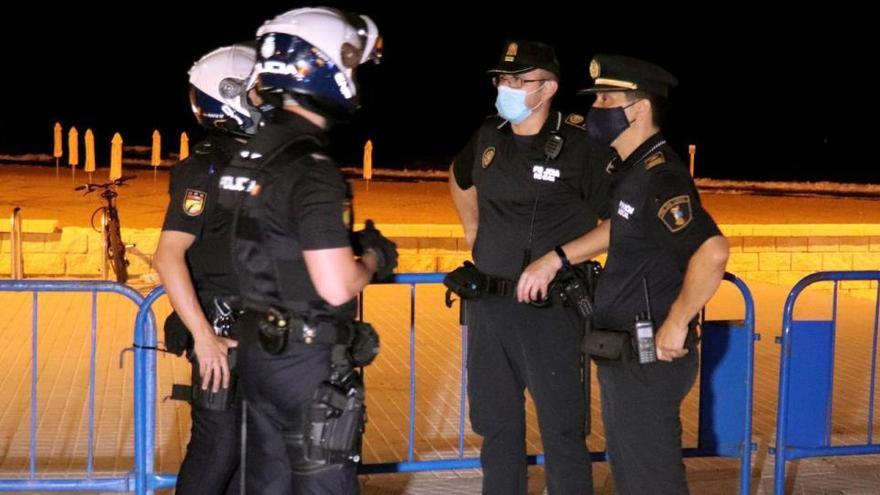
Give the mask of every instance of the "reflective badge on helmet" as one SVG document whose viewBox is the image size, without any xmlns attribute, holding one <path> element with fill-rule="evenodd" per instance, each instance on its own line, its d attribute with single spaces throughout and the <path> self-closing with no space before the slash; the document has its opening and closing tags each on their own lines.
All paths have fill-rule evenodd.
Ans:
<svg viewBox="0 0 880 495">
<path fill-rule="evenodd" d="M 658 217 L 670 232 L 676 233 L 686 227 L 692 219 L 692 211 L 690 199 L 689 195 L 681 195 L 670 199 L 664 203 L 658 212 Z"/>
<path fill-rule="evenodd" d="M 198 216 L 203 213 L 205 207 L 206 193 L 198 190 L 191 189 L 187 189 L 183 205 L 183 209 L 186 214 L 190 216 Z"/>
<path fill-rule="evenodd" d="M 260 50 L 262 58 L 267 59 L 273 56 L 275 52 L 276 48 L 275 41 L 275 37 L 271 35 L 266 37 L 262 44 Z"/>
</svg>

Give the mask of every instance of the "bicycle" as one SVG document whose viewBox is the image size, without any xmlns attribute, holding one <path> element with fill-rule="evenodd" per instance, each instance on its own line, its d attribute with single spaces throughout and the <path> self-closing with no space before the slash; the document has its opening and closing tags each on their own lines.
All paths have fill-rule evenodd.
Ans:
<svg viewBox="0 0 880 495">
<path fill-rule="evenodd" d="M 117 196 L 116 187 L 123 186 L 126 181 L 136 178 L 134 176 L 124 176 L 112 181 L 101 184 L 88 183 L 73 189 L 77 191 L 86 190 L 84 196 L 99 189 L 104 189 L 100 196 L 108 203 L 96 209 L 91 215 L 90 224 L 95 231 L 103 234 L 104 250 L 106 256 L 104 268 L 106 269 L 106 259 L 110 262 L 118 282 L 125 283 L 128 278 L 127 270 L 129 262 L 126 258 L 126 252 L 127 246 L 122 242 L 120 228 L 120 224 L 116 201 Z M 103 213 L 103 226 L 99 229 L 95 224 L 95 219 L 98 213 Z"/>
</svg>

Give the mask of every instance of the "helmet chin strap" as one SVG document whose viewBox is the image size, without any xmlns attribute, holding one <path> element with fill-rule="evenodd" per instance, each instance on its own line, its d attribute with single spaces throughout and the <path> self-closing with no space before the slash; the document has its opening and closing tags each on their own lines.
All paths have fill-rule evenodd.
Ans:
<svg viewBox="0 0 880 495">
<path fill-rule="evenodd" d="M 264 91 L 258 91 L 261 101 L 260 105 L 257 108 L 258 112 L 262 115 L 261 124 L 273 121 L 273 116 L 282 108 L 284 103 L 282 95 L 276 92 Z"/>
<path fill-rule="evenodd" d="M 265 122 L 271 122 L 278 111 L 282 111 L 286 107 L 297 107 L 321 117 L 325 121 L 327 129 L 335 124 L 350 122 L 354 112 L 349 112 L 342 109 L 334 108 L 333 104 L 323 104 L 321 100 L 311 95 L 286 92 L 282 93 L 268 92 L 260 92 L 262 103 L 257 109 L 262 116 L 260 126 Z"/>
</svg>

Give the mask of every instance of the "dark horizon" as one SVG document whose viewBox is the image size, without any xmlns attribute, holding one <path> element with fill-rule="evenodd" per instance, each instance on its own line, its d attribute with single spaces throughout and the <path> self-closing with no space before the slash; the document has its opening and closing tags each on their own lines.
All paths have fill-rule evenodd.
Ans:
<svg viewBox="0 0 880 495">
<path fill-rule="evenodd" d="M 682 82 L 671 95 L 671 111 L 663 132 L 685 159 L 688 144 L 697 144 L 697 176 L 724 179 L 820 181 L 880 183 L 868 135 L 871 90 L 848 88 L 847 82 L 870 81 L 863 57 L 871 30 L 858 26 L 862 16 L 800 10 L 796 18 L 742 5 L 730 10 L 649 11 L 640 7 L 572 12 L 569 3 L 544 2 L 539 8 L 496 3 L 482 5 L 479 13 L 463 2 L 426 3 L 413 6 L 371 2 L 325 2 L 373 17 L 385 39 L 385 58 L 379 67 L 365 66 L 358 74 L 364 106 L 353 122 L 334 130 L 333 154 L 343 165 L 358 165 L 366 138 L 374 140 L 374 166 L 386 168 L 445 168 L 486 115 L 494 113 L 494 89 L 484 71 L 499 56 L 505 40 L 515 38 L 542 40 L 555 46 L 563 69 L 556 107 L 584 114 L 592 100 L 573 94 L 588 83 L 587 66 L 594 53 L 618 53 L 649 59 L 671 71 Z M 318 3 L 263 2 L 247 9 L 191 4 L 156 5 L 102 23 L 82 16 L 78 8 L 61 5 L 45 16 L 27 5 L 6 20 L 16 27 L 39 18 L 40 33 L 6 31 L 1 35 L 8 54 L 6 77 L 7 110 L 0 122 L 0 154 L 52 153 L 52 125 L 60 120 L 66 132 L 74 124 L 82 135 L 89 126 L 95 133 L 99 167 L 106 159 L 112 134 L 120 131 L 127 145 L 149 145 L 153 128 L 163 134 L 163 155 L 177 150 L 179 134 L 185 130 L 194 142 L 200 135 L 187 101 L 187 69 L 202 55 L 215 48 L 252 38 L 263 21 L 289 9 Z"/>
</svg>

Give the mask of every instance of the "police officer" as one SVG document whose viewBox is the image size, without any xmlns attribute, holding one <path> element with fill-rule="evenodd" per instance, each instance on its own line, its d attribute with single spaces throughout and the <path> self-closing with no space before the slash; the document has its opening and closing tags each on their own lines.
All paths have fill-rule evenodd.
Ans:
<svg viewBox="0 0 880 495">
<path fill-rule="evenodd" d="M 375 274 L 388 277 L 396 264 L 396 246 L 371 227 L 355 236 L 363 255 L 356 258 L 351 241 L 345 182 L 337 164 L 325 154 L 330 125 L 348 119 L 358 106 L 358 89 L 353 75 L 356 66 L 376 58 L 381 44 L 376 25 L 368 17 L 326 8 L 303 8 L 289 11 L 265 23 L 258 31 L 258 54 L 252 78 L 261 99 L 264 122 L 253 140 L 232 161 L 221 177 L 222 202 L 235 206 L 232 247 L 245 312 L 236 325 L 241 335 L 240 364 L 248 410 L 246 466 L 247 493 L 270 494 L 352 494 L 358 492 L 356 469 L 363 411 L 363 387 L 353 367 L 360 364 L 350 343 L 356 307 L 355 298 Z"/>
<path fill-rule="evenodd" d="M 727 242 L 703 206 L 688 170 L 660 132 L 669 89 L 677 85 L 676 79 L 665 70 L 649 62 L 621 56 L 597 55 L 589 66 L 594 85 L 583 92 L 596 94 L 596 101 L 587 117 L 587 129 L 596 140 L 612 145 L 619 157 L 612 165 L 614 181 L 610 220 L 594 231 L 561 247 L 572 262 L 587 258 L 608 249 L 608 260 L 597 288 L 594 327 L 609 331 L 603 335 L 622 335 L 626 339 L 618 354 L 597 359 L 608 454 L 617 491 L 622 494 L 680 494 L 689 492 L 681 452 L 680 403 L 694 384 L 698 365 L 695 328 L 697 314 L 715 292 L 723 276 L 729 251 Z M 548 276 L 562 263 L 558 256 L 548 255 L 533 263 L 520 278 L 517 297 L 526 301 L 542 289 Z M 657 362 L 640 364 L 633 319 L 639 314 L 653 316 Z"/>
<path fill-rule="evenodd" d="M 483 437 L 481 460 L 484 474 L 483 494 L 526 494 L 526 472 L 524 389 L 528 388 L 535 402 L 544 449 L 549 494 L 592 494 L 591 467 L 585 442 L 586 402 L 581 376 L 580 347 L 584 325 L 571 307 L 536 307 L 514 300 L 515 281 L 529 261 L 593 229 L 606 213 L 610 177 L 605 171 L 609 151 L 589 143 L 582 116 L 575 114 L 565 115 L 550 106 L 559 84 L 559 66 L 552 46 L 527 40 L 506 43 L 499 63 L 489 71 L 497 88 L 497 115 L 487 118 L 456 158 L 450 170 L 450 188 L 479 272 L 491 279 L 489 294 L 471 302 L 467 389 L 473 430 Z"/>
<path fill-rule="evenodd" d="M 189 72 L 191 106 L 198 121 L 208 132 L 206 139 L 195 146 L 193 155 L 172 168 L 169 195 L 170 199 L 154 261 L 175 311 L 166 321 L 165 345 L 180 356 L 185 350 L 192 359 L 193 393 L 185 398 L 192 401 L 192 427 L 191 438 L 177 480 L 176 493 L 211 494 L 238 493 L 239 438 L 240 408 L 234 398 L 235 390 L 230 388 L 231 373 L 227 358 L 228 350 L 236 346 L 236 342 L 229 338 L 226 319 L 231 316 L 230 301 L 238 292 L 228 247 L 230 216 L 217 207 L 219 174 L 242 145 L 256 130 L 257 112 L 245 103 L 245 84 L 255 59 L 254 48 L 236 45 L 215 50 L 197 61 Z"/>
</svg>

